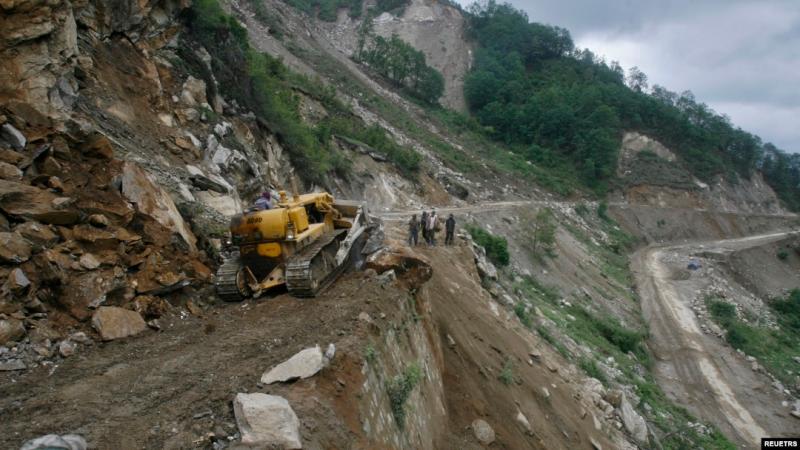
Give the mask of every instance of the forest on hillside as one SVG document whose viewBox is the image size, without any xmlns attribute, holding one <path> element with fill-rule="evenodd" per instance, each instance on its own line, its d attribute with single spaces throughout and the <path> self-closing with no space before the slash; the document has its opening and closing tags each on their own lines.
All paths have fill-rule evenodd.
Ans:
<svg viewBox="0 0 800 450">
<path fill-rule="evenodd" d="M 731 123 L 730 119 L 697 100 L 691 92 L 675 93 L 662 86 L 649 87 L 646 75 L 635 67 L 626 73 L 618 62 L 607 62 L 587 49 L 576 48 L 568 31 L 560 27 L 531 22 L 525 13 L 508 4 L 492 2 L 474 3 L 467 10 L 470 36 L 479 46 L 473 67 L 465 82 L 465 94 L 470 110 L 491 137 L 504 142 L 536 163 L 551 166 L 557 170 L 575 170 L 584 184 L 599 193 L 605 192 L 613 183 L 621 136 L 624 130 L 636 130 L 656 138 L 679 154 L 687 169 L 700 180 L 711 181 L 720 175 L 734 182 L 740 178 L 749 178 L 757 169 L 762 172 L 766 181 L 790 209 L 800 210 L 800 155 L 788 153 Z"/>
</svg>

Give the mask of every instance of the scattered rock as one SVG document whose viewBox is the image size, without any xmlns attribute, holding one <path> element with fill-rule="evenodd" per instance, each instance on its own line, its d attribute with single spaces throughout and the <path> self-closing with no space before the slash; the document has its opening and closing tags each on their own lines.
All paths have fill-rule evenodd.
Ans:
<svg viewBox="0 0 800 450">
<path fill-rule="evenodd" d="M 32 186 L 5 180 L 0 180 L 0 208 L 7 214 L 50 224 L 63 225 L 75 224 L 79 218 L 78 212 L 70 207 L 71 199 L 59 197 L 48 191 Z"/>
<path fill-rule="evenodd" d="M 4 123 L 0 129 L 0 140 L 1 140 L 7 143 L 16 150 L 20 151 L 24 149 L 26 145 L 27 141 L 25 137 L 22 133 L 9 123 Z"/>
<path fill-rule="evenodd" d="M 7 319 L 0 319 L 0 345 L 5 345 L 6 343 L 18 341 L 24 337 L 26 333 L 26 331 L 22 321 L 11 318 Z"/>
<path fill-rule="evenodd" d="M 593 449 L 596 450 L 602 450 L 603 447 L 593 438 L 590 437 L 590 443 Z"/>
<path fill-rule="evenodd" d="M 69 340 L 64 340 L 59 343 L 58 349 L 61 356 L 65 358 L 73 355 L 77 348 L 77 344 Z"/>
<path fill-rule="evenodd" d="M 240 432 L 242 444 L 264 448 L 302 449 L 299 432 L 299 420 L 287 400 L 282 397 L 258 393 L 247 394 L 239 393 L 235 398 L 233 404 L 236 421 Z"/>
<path fill-rule="evenodd" d="M 605 399 L 606 401 L 616 408 L 620 407 L 622 400 L 624 396 L 623 392 L 617 389 L 612 389 L 607 392 Z"/>
<path fill-rule="evenodd" d="M 58 242 L 59 236 L 50 228 L 52 227 L 33 221 L 29 221 L 15 227 L 14 231 L 18 233 L 29 242 L 41 248 L 47 248 Z"/>
<path fill-rule="evenodd" d="M 70 434 L 61 436 L 53 434 L 43 436 L 28 441 L 23 444 L 20 450 L 87 450 L 87 444 L 84 438 L 78 435 Z"/>
<path fill-rule="evenodd" d="M 541 389 L 541 393 L 544 398 L 547 399 L 549 398 L 551 394 L 550 393 L 548 388 L 546 387 L 542 387 Z"/>
<path fill-rule="evenodd" d="M 69 340 L 75 342 L 83 344 L 91 343 L 91 339 L 83 332 L 77 332 L 75 333 L 74 333 L 69 336 Z"/>
<path fill-rule="evenodd" d="M 363 322 L 370 324 L 373 322 L 373 321 L 369 314 L 365 312 L 361 312 L 358 316 L 358 319 Z"/>
<path fill-rule="evenodd" d="M 325 358 L 319 346 L 304 349 L 287 360 L 264 373 L 261 378 L 261 383 L 266 384 L 271 384 L 277 382 L 284 382 L 307 378 L 312 376 L 319 372 L 325 365 Z"/>
<path fill-rule="evenodd" d="M 101 264 L 99 260 L 91 253 L 85 253 L 80 257 L 79 262 L 82 267 L 88 270 L 93 270 L 98 268 Z"/>
<path fill-rule="evenodd" d="M 98 332 L 103 340 L 111 340 L 125 337 L 135 335 L 145 330 L 147 326 L 139 313 L 118 307 L 99 307 L 92 317 L 92 325 Z"/>
<path fill-rule="evenodd" d="M 634 438 L 638 442 L 642 444 L 647 443 L 648 436 L 648 432 L 646 423 L 642 416 L 637 413 L 624 394 L 623 395 L 620 404 L 619 412 L 623 423 L 626 429 Z"/>
<path fill-rule="evenodd" d="M 114 153 L 112 145 L 110 141 L 106 136 L 99 134 L 95 134 L 84 143 L 81 149 L 86 155 L 103 159 L 111 159 L 114 157 Z"/>
<path fill-rule="evenodd" d="M 489 445 L 495 441 L 495 433 L 493 429 L 487 422 L 482 419 L 477 419 L 473 421 L 471 426 L 473 431 L 474 435 L 478 441 L 485 445 Z"/>
<path fill-rule="evenodd" d="M 334 344 L 330 343 L 325 352 L 323 356 L 324 356 L 324 362 L 325 366 L 328 366 L 335 356 L 336 348 Z"/>
<path fill-rule="evenodd" d="M 8 279 L 6 285 L 10 292 L 17 294 L 22 294 L 29 287 L 31 283 L 22 269 L 18 268 L 14 268 L 9 274 Z"/>
<path fill-rule="evenodd" d="M 520 411 L 519 410 L 515 418 L 518 423 L 525 429 L 526 433 L 531 434 L 532 434 L 533 431 L 530 423 L 526 416 Z"/>
<path fill-rule="evenodd" d="M 19 233 L 13 232 L 0 232 L 0 262 L 19 264 L 28 260 L 31 255 L 31 246 L 29 242 L 22 237 Z"/>
<path fill-rule="evenodd" d="M 0 161 L 0 179 L 8 180 L 13 181 L 20 181 L 23 175 L 22 171 L 15 166 L 4 162 Z"/>
<path fill-rule="evenodd" d="M 139 166 L 131 162 L 125 162 L 122 171 L 122 193 L 130 202 L 134 203 L 141 213 L 151 217 L 166 228 L 177 232 L 182 238 L 192 252 L 196 251 L 196 239 L 180 214 L 169 194 L 155 184 L 151 180 Z"/>
<path fill-rule="evenodd" d="M 110 223 L 108 219 L 105 215 L 101 214 L 93 214 L 88 217 L 88 222 L 92 225 L 99 227 L 106 227 L 110 225 Z"/>
<path fill-rule="evenodd" d="M 206 83 L 202 80 L 194 78 L 190 75 L 184 83 L 182 89 L 180 96 L 181 102 L 188 106 L 195 106 L 200 104 L 207 103 L 206 88 Z"/>
<path fill-rule="evenodd" d="M 24 370 L 28 368 L 23 361 L 19 359 L 15 359 L 11 360 L 5 361 L 0 361 L 0 371 L 13 371 Z"/>
</svg>

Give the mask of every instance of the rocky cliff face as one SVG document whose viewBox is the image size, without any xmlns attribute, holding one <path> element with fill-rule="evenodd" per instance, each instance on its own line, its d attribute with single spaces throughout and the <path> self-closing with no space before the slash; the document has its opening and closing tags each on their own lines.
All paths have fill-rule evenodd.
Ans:
<svg viewBox="0 0 800 450">
<path fill-rule="evenodd" d="M 647 205 L 660 207 L 705 209 L 731 213 L 782 214 L 786 213 L 775 193 L 764 181 L 760 173 L 755 173 L 748 179 L 741 178 L 734 182 L 718 177 L 710 184 L 704 183 L 692 176 L 673 152 L 657 141 L 647 136 L 634 132 L 624 134 L 617 171 L 623 185 L 621 194 L 623 200 L 632 204 Z"/>
</svg>

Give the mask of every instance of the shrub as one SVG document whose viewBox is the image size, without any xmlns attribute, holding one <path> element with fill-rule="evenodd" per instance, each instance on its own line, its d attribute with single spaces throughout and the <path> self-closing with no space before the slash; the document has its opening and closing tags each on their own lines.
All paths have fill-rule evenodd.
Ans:
<svg viewBox="0 0 800 450">
<path fill-rule="evenodd" d="M 522 324 L 527 328 L 531 328 L 533 323 L 529 313 L 526 309 L 526 305 L 522 302 L 518 302 L 514 307 L 514 311 L 517 316 Z"/>
<path fill-rule="evenodd" d="M 600 202 L 598 205 L 597 209 L 597 213 L 598 217 L 605 221 L 611 221 L 611 218 L 609 217 L 607 213 L 608 209 L 608 205 L 604 202 Z"/>
<path fill-rule="evenodd" d="M 788 260 L 787 259 L 789 255 L 788 251 L 784 249 L 780 249 L 777 254 L 777 258 L 782 261 Z"/>
<path fill-rule="evenodd" d="M 369 344 L 365 347 L 364 352 L 364 358 L 368 364 L 373 364 L 377 357 L 377 352 L 373 345 Z"/>
<path fill-rule="evenodd" d="M 481 228 L 475 225 L 467 225 L 467 229 L 477 244 L 481 246 L 486 250 L 487 256 L 494 264 L 501 266 L 509 265 L 510 259 L 507 246 L 507 240 L 501 236 L 496 236 Z"/>
<path fill-rule="evenodd" d="M 709 300 L 707 303 L 707 307 L 709 312 L 714 319 L 718 321 L 721 325 L 726 326 L 731 323 L 736 319 L 736 311 L 734 305 L 730 303 L 718 300 Z"/>
<path fill-rule="evenodd" d="M 498 378 L 503 384 L 507 386 L 511 384 L 514 380 L 513 365 L 512 361 L 508 358 L 506 358 L 502 369 L 498 377 Z"/>
<path fill-rule="evenodd" d="M 422 378 L 421 370 L 416 364 L 412 364 L 406 368 L 402 374 L 398 375 L 392 379 L 387 388 L 387 392 L 390 400 L 391 409 L 396 422 L 401 429 L 404 427 L 406 414 L 405 408 L 405 404 L 412 391 Z"/>
</svg>

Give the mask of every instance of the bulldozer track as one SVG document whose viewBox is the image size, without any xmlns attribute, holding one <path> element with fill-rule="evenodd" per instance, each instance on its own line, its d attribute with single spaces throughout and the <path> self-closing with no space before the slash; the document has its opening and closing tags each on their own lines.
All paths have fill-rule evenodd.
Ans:
<svg viewBox="0 0 800 450">
<path fill-rule="evenodd" d="M 328 286 L 346 268 L 347 260 L 336 267 L 335 262 L 335 257 L 339 241 L 346 233 L 346 228 L 330 234 L 327 238 L 321 238 L 291 257 L 286 263 L 285 279 L 287 288 L 290 294 L 296 297 L 313 297 Z"/>
<path fill-rule="evenodd" d="M 230 302 L 239 302 L 245 299 L 239 288 L 237 281 L 238 274 L 242 267 L 241 261 L 238 253 L 235 253 L 229 257 L 227 257 L 216 273 L 215 284 L 217 294 L 223 301 Z"/>
</svg>

